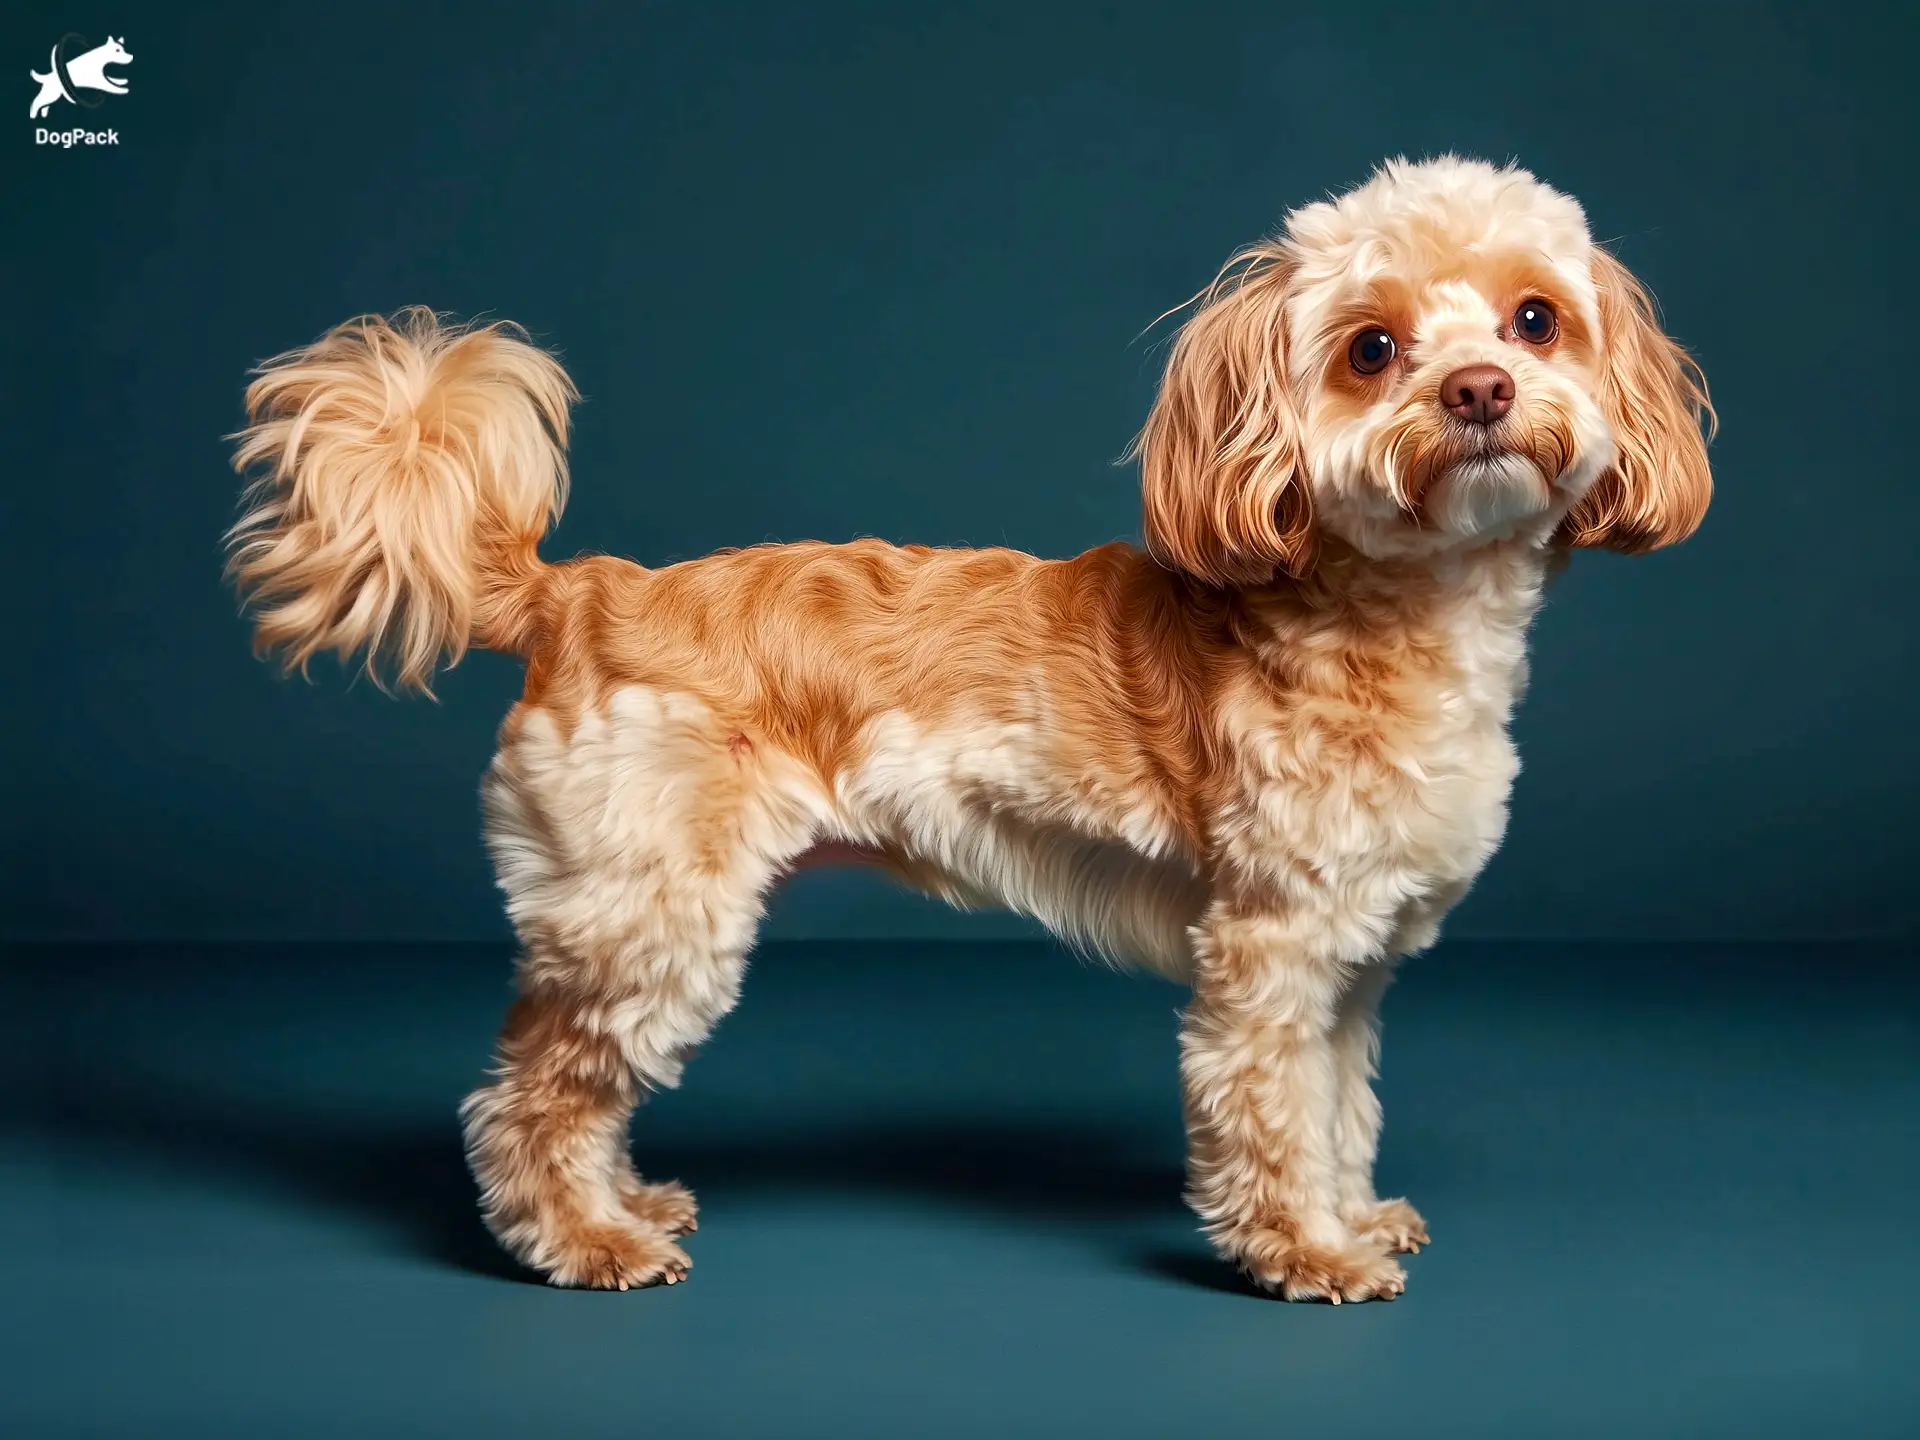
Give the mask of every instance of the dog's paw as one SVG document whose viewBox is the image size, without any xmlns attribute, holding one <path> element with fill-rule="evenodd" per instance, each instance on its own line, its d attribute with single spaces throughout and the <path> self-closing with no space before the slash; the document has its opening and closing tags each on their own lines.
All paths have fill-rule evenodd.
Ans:
<svg viewBox="0 0 1920 1440">
<path fill-rule="evenodd" d="M 1406 1273 L 1382 1245 L 1363 1239 L 1341 1248 L 1299 1244 L 1273 1232 L 1258 1232 L 1239 1248 L 1238 1262 L 1255 1284 L 1294 1302 L 1322 1302 L 1337 1305 L 1347 1302 L 1396 1299 L 1404 1292 Z"/>
<path fill-rule="evenodd" d="M 693 1262 L 658 1226 L 582 1226 L 559 1246 L 552 1262 L 542 1267 L 550 1284 L 560 1287 L 623 1291 L 663 1284 L 672 1285 L 684 1280 Z"/>
<path fill-rule="evenodd" d="M 1384 1247 L 1390 1253 L 1417 1253 L 1431 1241 L 1425 1221 L 1405 1199 L 1379 1200 L 1362 1213 L 1349 1217 L 1352 1230 L 1361 1240 Z"/>
<path fill-rule="evenodd" d="M 629 1213 L 643 1224 L 661 1229 L 672 1237 L 696 1231 L 698 1207 L 692 1192 L 678 1182 L 667 1181 L 641 1184 L 622 1195 L 622 1202 Z"/>
</svg>

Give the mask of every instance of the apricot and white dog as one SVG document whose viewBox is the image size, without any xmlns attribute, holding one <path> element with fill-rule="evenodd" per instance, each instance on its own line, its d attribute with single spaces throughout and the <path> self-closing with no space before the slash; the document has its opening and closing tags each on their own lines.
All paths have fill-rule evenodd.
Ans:
<svg viewBox="0 0 1920 1440">
<path fill-rule="evenodd" d="M 1427 1229 L 1406 1201 L 1375 1197 L 1377 1004 L 1397 958 L 1424 947 L 1500 842 L 1517 765 L 1507 722 L 1525 678 L 1525 635 L 1556 557 L 1571 545 L 1647 551 L 1690 534 L 1709 503 L 1705 385 L 1632 276 L 1592 241 L 1580 205 L 1521 170 L 1452 158 L 1387 165 L 1351 194 L 1292 212 L 1280 237 L 1239 254 L 1194 302 L 1139 442 L 1146 549 L 1116 543 L 1058 562 L 1009 551 L 805 543 L 730 551 L 657 570 L 599 555 L 551 566 L 535 548 L 564 501 L 570 380 L 509 326 L 451 327 L 424 310 L 353 320 L 258 371 L 235 465 L 256 477 L 231 538 L 231 571 L 256 612 L 258 644 L 295 666 L 332 651 L 416 689 L 472 643 L 521 658 L 527 678 L 485 785 L 487 834 L 523 954 L 493 1076 L 462 1112 L 486 1219 L 506 1249 L 557 1284 L 625 1288 L 683 1279 L 695 1201 L 679 1184 L 643 1182 L 628 1157 L 628 1117 L 643 1090 L 677 1084 L 685 1059 L 736 1001 L 767 893 L 791 870 L 820 856 L 869 858 L 954 903 L 1010 905 L 1077 944 L 1190 982 L 1181 1046 L 1192 1203 L 1221 1252 L 1289 1299 L 1395 1297 Z"/>
</svg>

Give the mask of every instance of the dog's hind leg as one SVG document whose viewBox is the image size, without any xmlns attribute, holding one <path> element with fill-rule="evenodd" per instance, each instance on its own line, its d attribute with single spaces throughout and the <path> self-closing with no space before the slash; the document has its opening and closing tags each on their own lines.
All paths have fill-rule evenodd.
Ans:
<svg viewBox="0 0 1920 1440">
<path fill-rule="evenodd" d="M 489 1228 L 507 1251 L 556 1285 L 624 1289 L 683 1279 L 691 1263 L 663 1218 L 630 1211 L 628 1198 L 649 1193 L 635 1177 L 626 1154 L 628 1120 L 642 1085 L 593 1002 L 533 990 L 514 1003 L 499 1041 L 493 1082 L 471 1095 L 463 1108 L 470 1164 L 482 1189 L 482 1208 Z"/>
<path fill-rule="evenodd" d="M 489 1228 L 513 1255 L 558 1285 L 621 1289 L 683 1279 L 690 1262 L 673 1236 L 694 1227 L 694 1198 L 677 1184 L 644 1184 L 627 1152 L 629 1114 L 647 1089 L 674 1087 L 688 1055 L 736 1001 L 766 890 L 817 828 L 820 801 L 798 766 L 722 725 L 692 696 L 626 689 L 563 736 L 544 713 L 518 716 L 488 780 L 489 839 L 522 948 L 516 1000 L 501 1036 L 493 1079 L 465 1102 L 467 1146 Z"/>
</svg>

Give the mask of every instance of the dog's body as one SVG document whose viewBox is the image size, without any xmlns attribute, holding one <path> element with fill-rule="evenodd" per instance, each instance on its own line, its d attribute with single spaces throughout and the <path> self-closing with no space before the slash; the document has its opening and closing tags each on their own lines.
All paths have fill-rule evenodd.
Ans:
<svg viewBox="0 0 1920 1440">
<path fill-rule="evenodd" d="M 105 73 L 108 66 L 130 63 L 133 58 L 118 39 L 110 37 L 103 44 L 74 57 L 67 65 L 67 72 L 75 89 L 91 89 L 117 95 L 128 93 L 128 81 Z M 30 77 L 42 86 L 30 107 L 30 118 L 40 118 L 48 114 L 53 105 L 64 99 L 71 99 L 60 81 L 58 46 L 50 57 L 49 73 L 30 72 Z"/>
<path fill-rule="evenodd" d="M 685 1057 L 734 1003 L 767 892 L 821 850 L 868 857 L 957 904 L 1006 904 L 1084 947 L 1188 981 L 1195 991 L 1181 1038 L 1194 1204 L 1219 1246 L 1265 1286 L 1333 1301 L 1397 1295 L 1405 1277 L 1391 1255 L 1427 1238 L 1410 1206 L 1374 1197 L 1376 1005 L 1396 959 L 1425 945 L 1499 843 L 1517 762 L 1506 725 L 1525 678 L 1524 636 L 1562 542 L 1649 548 L 1691 531 L 1708 498 L 1698 388 L 1629 276 L 1589 242 L 1579 208 L 1522 173 L 1451 160 L 1390 168 L 1352 197 L 1295 213 L 1286 238 L 1229 268 L 1182 331 L 1142 444 L 1150 553 L 1112 544 L 1069 561 L 860 543 L 760 547 L 655 570 L 600 556 L 549 567 L 534 548 L 563 497 L 568 382 L 551 359 L 498 329 L 454 332 L 424 314 L 351 324 L 262 371 L 239 464 L 269 467 L 236 534 L 235 571 L 263 608 L 259 637 L 298 664 L 319 650 L 369 650 L 414 685 L 471 641 L 524 658 L 528 678 L 485 786 L 488 835 L 524 958 L 494 1081 L 467 1102 L 468 1145 L 490 1224 L 509 1250 L 559 1283 L 623 1288 L 683 1277 L 694 1204 L 678 1185 L 643 1185 L 626 1155 L 628 1114 L 642 1089 L 676 1084 Z"/>
</svg>

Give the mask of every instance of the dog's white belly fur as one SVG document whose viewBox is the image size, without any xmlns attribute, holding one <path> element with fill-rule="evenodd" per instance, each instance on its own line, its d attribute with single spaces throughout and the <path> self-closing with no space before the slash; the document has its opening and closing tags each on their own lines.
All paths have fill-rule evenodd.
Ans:
<svg viewBox="0 0 1920 1440">
<path fill-rule="evenodd" d="M 1141 964 L 1177 980 L 1190 977 L 1193 927 L 1206 909 L 1209 885 L 1188 857 L 1172 822 L 1145 801 L 1107 795 L 1095 806 L 1062 788 L 1060 769 L 1035 749 L 1030 726 L 977 724 L 924 734 L 903 717 L 891 716 L 872 727 L 869 759 L 844 781 L 836 798 L 837 839 L 897 847 L 944 877 L 935 892 L 960 905 L 996 904 L 1038 919 L 1062 938 L 1117 961 Z M 1220 848 L 1242 875 L 1261 879 L 1281 902 L 1355 928 L 1354 962 L 1405 954 L 1431 945 L 1440 921 L 1486 864 L 1504 834 L 1518 756 L 1505 728 L 1521 672 L 1503 672 L 1484 694 L 1471 685 L 1450 696 L 1433 726 L 1416 736 L 1386 773 L 1356 764 L 1333 786 L 1303 780 L 1270 743 L 1272 727 L 1245 717 L 1240 822 L 1229 819 Z"/>
<path fill-rule="evenodd" d="M 830 794 L 809 767 L 760 740 L 744 746 L 696 695 L 631 685 L 563 733 L 542 710 L 525 711 L 496 758 L 485 785 L 488 837 L 511 919 L 537 958 L 673 947 L 677 915 L 693 930 L 715 921 L 728 950 L 748 946 L 769 891 L 813 846 L 831 841 L 906 856 L 923 886 L 961 907 L 1001 906 L 1032 917 L 1076 947 L 1184 979 L 1190 966 L 1187 929 L 1204 907 L 1204 885 L 1178 853 L 1170 827 L 1143 809 L 1104 826 L 1065 795 L 1049 794 L 1028 727 L 975 723 L 924 733 L 901 715 L 882 716 L 867 728 L 862 759 Z"/>
<path fill-rule="evenodd" d="M 897 712 L 880 717 L 867 727 L 865 757 L 838 785 L 835 820 L 844 839 L 897 849 L 931 872 L 933 892 L 963 907 L 997 905 L 1034 918 L 1069 944 L 1116 961 L 1136 963 L 1183 980 L 1191 968 L 1187 930 L 1205 907 L 1205 886 L 1181 848 L 1171 821 L 1141 797 L 1078 795 L 1040 745 L 1045 723 L 963 722 L 927 732 Z"/>
<path fill-rule="evenodd" d="M 1141 797 L 1073 794 L 1039 744 L 1044 725 L 971 720 L 926 730 L 899 712 L 877 717 L 862 736 L 861 758 L 829 792 L 809 766 L 761 741 L 743 745 L 697 695 L 630 685 L 563 734 L 543 711 L 528 710 L 497 758 L 486 787 L 489 838 L 510 914 L 534 956 L 633 955 L 673 948 L 680 924 L 744 954 L 772 888 L 811 847 L 831 841 L 908 857 L 921 886 L 961 907 L 1000 906 L 1031 917 L 1077 948 L 1184 980 L 1191 974 L 1191 929 L 1205 909 L 1208 889 L 1170 819 Z M 1355 960 L 1420 949 L 1501 839 L 1516 761 L 1503 724 L 1512 693 L 1507 688 L 1459 709 L 1390 775 L 1357 770 L 1343 787 L 1301 787 L 1270 742 L 1270 729 L 1248 720 L 1242 759 L 1245 798 L 1227 827 L 1223 849 L 1244 874 L 1262 876 L 1280 893 L 1311 885 L 1297 900 L 1333 925 L 1352 927 Z"/>
</svg>

